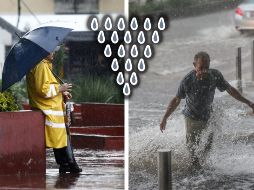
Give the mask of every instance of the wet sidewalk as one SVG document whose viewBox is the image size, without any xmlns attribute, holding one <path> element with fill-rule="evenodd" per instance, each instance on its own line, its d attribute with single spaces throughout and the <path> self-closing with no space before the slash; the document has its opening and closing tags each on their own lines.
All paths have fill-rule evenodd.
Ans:
<svg viewBox="0 0 254 190">
<path fill-rule="evenodd" d="M 63 174 L 59 175 L 58 171 L 58 167 L 55 163 L 53 152 L 50 148 L 47 152 L 47 166 L 46 175 L 42 176 L 35 175 L 29 176 L 0 176 L 0 189 L 74 189 L 105 190 L 124 189 L 124 151 L 106 151 L 94 150 L 78 149 L 74 151 L 75 156 L 78 163 L 83 170 L 81 174 L 77 175 L 69 174 Z"/>
</svg>

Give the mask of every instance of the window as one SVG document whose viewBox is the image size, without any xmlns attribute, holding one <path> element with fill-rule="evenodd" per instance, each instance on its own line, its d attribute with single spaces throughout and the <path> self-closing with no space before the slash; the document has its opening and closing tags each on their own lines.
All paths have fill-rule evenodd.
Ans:
<svg viewBox="0 0 254 190">
<path fill-rule="evenodd" d="M 58 14 L 79 14 L 98 13 L 99 11 L 98 9 L 99 5 L 98 0 L 55 0 L 55 13 Z"/>
</svg>

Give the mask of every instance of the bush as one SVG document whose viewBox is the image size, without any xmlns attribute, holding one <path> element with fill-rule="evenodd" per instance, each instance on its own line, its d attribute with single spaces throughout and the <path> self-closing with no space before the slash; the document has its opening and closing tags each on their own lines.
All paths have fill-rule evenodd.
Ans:
<svg viewBox="0 0 254 190">
<path fill-rule="evenodd" d="M 16 111 L 19 110 L 19 105 L 18 105 L 14 96 L 10 90 L 0 93 L 0 112 L 12 111 Z"/>
<path fill-rule="evenodd" d="M 113 77 L 105 76 L 101 77 L 97 76 L 90 76 L 92 75 L 88 76 L 79 77 L 75 80 L 71 81 L 73 82 L 73 89 L 72 93 L 74 102 L 86 102 L 107 103 L 122 103 L 124 102 L 124 98 L 122 94 L 121 88 L 116 84 L 115 85 L 114 79 Z"/>
</svg>

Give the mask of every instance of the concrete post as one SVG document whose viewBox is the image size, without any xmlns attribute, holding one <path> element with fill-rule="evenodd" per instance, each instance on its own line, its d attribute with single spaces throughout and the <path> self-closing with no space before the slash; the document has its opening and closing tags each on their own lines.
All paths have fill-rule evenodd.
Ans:
<svg viewBox="0 0 254 190">
<path fill-rule="evenodd" d="M 237 88 L 241 94 L 242 92 L 242 78 L 241 63 L 241 47 L 238 47 L 237 51 L 236 62 L 236 76 L 237 84 Z"/>
<path fill-rule="evenodd" d="M 159 190 L 172 190 L 172 179 L 171 162 L 171 151 L 169 150 L 158 150 L 158 168 L 159 186 Z"/>
<path fill-rule="evenodd" d="M 254 40 L 252 43 L 252 47 L 251 58 L 251 80 L 254 81 Z"/>
</svg>

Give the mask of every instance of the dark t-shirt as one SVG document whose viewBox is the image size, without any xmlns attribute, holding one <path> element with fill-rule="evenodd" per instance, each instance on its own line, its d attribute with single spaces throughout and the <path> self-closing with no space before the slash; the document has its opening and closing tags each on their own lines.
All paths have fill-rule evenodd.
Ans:
<svg viewBox="0 0 254 190">
<path fill-rule="evenodd" d="M 177 92 L 176 96 L 182 99 L 186 98 L 186 104 L 183 113 L 185 116 L 191 118 L 195 120 L 201 120 L 206 121 L 209 119 L 211 110 L 212 110 L 212 103 L 214 98 L 215 90 L 217 87 L 221 92 L 227 90 L 230 86 L 230 85 L 224 78 L 220 71 L 219 71 L 215 69 L 209 69 L 208 72 L 208 77 L 205 79 L 201 80 L 197 80 L 196 75 L 196 71 L 194 70 L 187 74 L 181 82 Z"/>
</svg>

